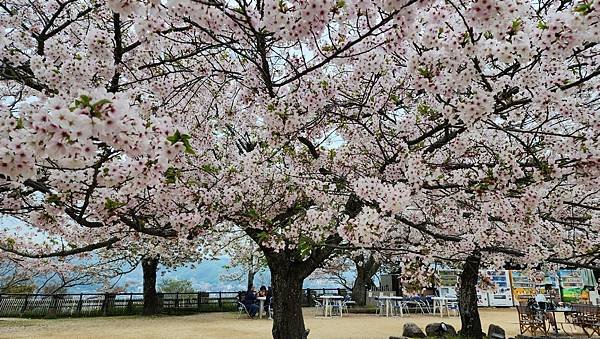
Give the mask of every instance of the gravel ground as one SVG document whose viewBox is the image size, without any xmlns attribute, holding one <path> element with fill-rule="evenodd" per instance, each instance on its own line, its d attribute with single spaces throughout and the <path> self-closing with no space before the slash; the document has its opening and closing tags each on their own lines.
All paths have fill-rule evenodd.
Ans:
<svg viewBox="0 0 600 339">
<path fill-rule="evenodd" d="M 187 316 L 129 317 L 107 317 L 60 319 L 47 320 L 41 319 L 24 319 L 6 318 L 0 319 L 0 338 L 216 338 L 271 338 L 270 334 L 272 322 L 266 319 L 256 319 L 238 318 L 236 313 L 206 313 Z M 348 316 L 326 319 L 314 317 L 313 309 L 304 309 L 306 327 L 311 329 L 309 338 L 314 339 L 327 338 L 354 339 L 387 338 L 392 335 L 400 336 L 404 322 L 413 322 L 424 328 L 429 323 L 442 321 L 460 328 L 460 319 L 456 317 L 444 318 L 419 315 L 412 315 L 403 318 L 395 317 L 389 318 L 370 315 L 351 314 Z M 480 309 L 484 330 L 485 332 L 490 323 L 494 323 L 504 328 L 509 336 L 518 334 L 518 323 L 517 312 L 513 307 L 508 309 Z"/>
</svg>

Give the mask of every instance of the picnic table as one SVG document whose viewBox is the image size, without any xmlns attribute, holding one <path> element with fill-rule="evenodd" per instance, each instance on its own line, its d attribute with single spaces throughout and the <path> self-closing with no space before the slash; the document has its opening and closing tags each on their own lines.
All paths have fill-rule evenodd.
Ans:
<svg viewBox="0 0 600 339">
<path fill-rule="evenodd" d="M 332 314 L 333 305 L 332 301 L 343 300 L 344 298 L 343 296 L 335 295 L 322 295 L 317 298 L 324 300 L 323 301 L 324 317 L 327 317 L 329 312 L 329 315 L 331 318 Z M 340 310 L 340 317 L 342 317 L 342 313 Z"/>
<path fill-rule="evenodd" d="M 257 299 L 259 302 L 259 318 L 262 319 L 264 310 L 264 306 L 266 299 L 266 297 L 257 297 Z"/>
<path fill-rule="evenodd" d="M 380 296 L 376 298 L 386 301 L 385 302 L 385 309 L 386 317 L 390 317 L 390 314 L 393 315 L 393 312 L 391 312 L 392 308 L 392 301 L 398 301 L 402 302 L 404 298 L 400 296 Z M 400 311 L 400 316 L 403 317 L 403 306 L 399 307 Z"/>
</svg>

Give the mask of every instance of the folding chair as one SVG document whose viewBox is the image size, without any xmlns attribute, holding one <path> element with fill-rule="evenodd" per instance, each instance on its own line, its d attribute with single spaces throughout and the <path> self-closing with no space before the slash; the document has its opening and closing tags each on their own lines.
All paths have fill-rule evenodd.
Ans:
<svg viewBox="0 0 600 339">
<path fill-rule="evenodd" d="M 534 335 L 535 335 L 539 332 L 543 333 L 546 337 L 548 334 L 548 329 L 546 325 L 545 316 L 544 312 L 539 312 L 528 307 L 519 305 L 517 308 L 519 318 L 519 322 L 520 332 L 522 334 L 529 332 Z"/>
<path fill-rule="evenodd" d="M 238 319 L 241 317 L 242 313 L 246 313 L 246 314 L 249 318 L 253 318 L 252 317 L 247 309 L 246 305 L 241 302 L 238 301 Z"/>
</svg>

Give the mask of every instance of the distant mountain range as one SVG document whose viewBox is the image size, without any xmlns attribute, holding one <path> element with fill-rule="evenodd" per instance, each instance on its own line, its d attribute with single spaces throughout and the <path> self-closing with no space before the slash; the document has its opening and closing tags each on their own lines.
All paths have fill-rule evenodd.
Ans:
<svg viewBox="0 0 600 339">
<path fill-rule="evenodd" d="M 182 280 L 191 280 L 194 288 L 199 291 L 236 291 L 245 290 L 246 286 L 246 281 L 224 281 L 219 278 L 227 272 L 223 267 L 230 262 L 227 257 L 222 257 L 215 260 L 207 260 L 202 262 L 194 268 L 183 267 L 173 271 L 168 271 L 162 272 L 159 266 L 159 272 L 157 278 L 157 283 L 166 278 L 174 278 Z M 119 286 L 127 286 L 127 291 L 132 292 L 142 292 L 143 282 L 143 274 L 140 266 L 133 271 L 121 277 L 116 284 Z M 331 281 L 319 280 L 305 280 L 305 288 L 338 288 Z M 96 292 L 102 287 L 99 285 L 85 285 L 73 287 L 69 289 L 69 293 L 77 293 Z M 256 274 L 254 282 L 255 286 L 270 285 L 270 275 L 267 269 L 267 272 Z"/>
</svg>

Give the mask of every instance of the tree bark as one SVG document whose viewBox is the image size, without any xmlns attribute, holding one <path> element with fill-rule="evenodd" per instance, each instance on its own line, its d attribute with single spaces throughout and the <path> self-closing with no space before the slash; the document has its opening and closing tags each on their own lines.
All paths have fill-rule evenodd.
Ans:
<svg viewBox="0 0 600 339">
<path fill-rule="evenodd" d="M 159 260 L 157 257 L 142 257 L 143 279 L 143 288 L 144 298 L 143 311 L 143 315 L 155 315 L 160 313 L 160 308 L 158 296 L 156 290 L 156 274 L 158 266 Z"/>
<path fill-rule="evenodd" d="M 253 286 L 255 276 L 256 272 L 252 270 L 249 270 L 247 276 L 247 290 L 250 290 Z"/>
<path fill-rule="evenodd" d="M 271 266 L 271 275 L 273 294 L 272 304 L 273 306 L 273 323 L 272 334 L 274 339 L 303 339 L 307 337 L 302 311 L 302 300 L 303 292 L 302 287 L 304 279 L 291 265 L 283 263 L 284 267 L 280 267 Z"/>
<path fill-rule="evenodd" d="M 380 263 L 376 262 L 373 256 L 369 256 L 369 258 L 365 261 L 364 255 L 360 255 L 352 259 L 355 263 L 357 275 L 352 288 L 352 300 L 355 300 L 356 305 L 363 306 L 366 304 L 366 298 L 367 288 L 372 287 L 373 285 L 372 277 L 376 274 L 380 266 Z"/>
<path fill-rule="evenodd" d="M 459 310 L 461 318 L 462 327 L 459 334 L 467 338 L 483 339 L 481 322 L 478 310 L 477 297 L 477 293 L 476 289 L 478 277 L 481 258 L 480 253 L 474 253 L 468 256 L 463 266 L 463 270 L 460 275 L 459 296 Z"/>
</svg>

